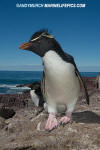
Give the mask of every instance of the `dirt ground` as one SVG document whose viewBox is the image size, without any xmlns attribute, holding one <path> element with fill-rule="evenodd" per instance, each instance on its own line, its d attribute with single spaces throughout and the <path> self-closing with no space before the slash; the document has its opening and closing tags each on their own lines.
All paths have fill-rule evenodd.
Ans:
<svg viewBox="0 0 100 150">
<path fill-rule="evenodd" d="M 13 107 L 10 108 L 10 111 L 6 110 L 10 113 L 10 117 L 6 118 L 1 113 L 5 111 L 1 110 L 0 114 L 0 150 L 100 150 L 100 91 L 98 90 L 91 90 L 89 91 L 90 99 L 90 103 L 89 107 L 85 102 L 85 98 L 80 98 L 76 105 L 76 107 L 73 113 L 73 119 L 72 123 L 67 124 L 63 126 L 59 124 L 59 126 L 55 129 L 50 132 L 44 130 L 46 119 L 47 121 L 48 114 L 42 109 L 44 108 L 38 108 L 34 106 L 31 102 L 29 95 L 28 97 L 28 101 L 29 99 L 28 105 L 19 109 L 17 109 Z M 61 116 L 57 117 L 57 118 L 59 122 L 60 117 Z M 7 109 L 5 108 L 2 107 L 2 109 Z M 11 110 L 11 109 L 15 111 L 11 111 Z"/>
</svg>

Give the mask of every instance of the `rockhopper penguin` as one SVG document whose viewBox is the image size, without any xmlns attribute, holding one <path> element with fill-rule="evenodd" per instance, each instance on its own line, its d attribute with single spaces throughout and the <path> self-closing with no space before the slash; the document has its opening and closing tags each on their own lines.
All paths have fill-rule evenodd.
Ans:
<svg viewBox="0 0 100 150">
<path fill-rule="evenodd" d="M 83 85 L 86 97 L 87 102 L 89 105 L 89 100 L 87 90 L 78 70 L 72 56 L 64 52 L 59 44 L 52 35 L 49 34 L 47 30 L 41 30 L 35 33 L 34 33 L 32 37 L 30 38 L 29 42 L 21 44 L 19 49 L 27 50 L 31 51 L 42 57 L 44 70 L 43 71 L 43 77 L 41 85 L 42 92 L 44 99 L 46 102 L 49 115 L 46 124 L 45 129 L 50 130 L 51 130 L 56 127 L 57 127 L 58 123 L 56 118 L 56 114 L 60 113 L 65 112 L 65 114 L 60 120 L 61 124 L 65 124 L 69 122 L 70 122 L 72 113 L 80 93 L 80 83 Z"/>
</svg>

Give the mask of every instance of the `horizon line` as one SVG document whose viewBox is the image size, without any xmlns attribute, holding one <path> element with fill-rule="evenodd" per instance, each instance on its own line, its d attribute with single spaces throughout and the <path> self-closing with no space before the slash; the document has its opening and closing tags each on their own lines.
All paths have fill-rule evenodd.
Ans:
<svg viewBox="0 0 100 150">
<path fill-rule="evenodd" d="M 0 71 L 43 71 L 43 67 L 40 63 L 40 65 L 24 65 L 20 66 L 14 65 L 16 66 L 9 66 L 11 65 L 7 66 L 0 66 Z M 100 66 L 77 66 L 78 70 L 81 72 L 100 72 Z"/>
</svg>

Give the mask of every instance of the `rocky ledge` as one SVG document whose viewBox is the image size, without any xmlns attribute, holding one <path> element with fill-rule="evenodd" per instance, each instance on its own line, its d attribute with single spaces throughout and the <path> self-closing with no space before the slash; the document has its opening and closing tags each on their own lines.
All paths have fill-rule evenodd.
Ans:
<svg viewBox="0 0 100 150">
<path fill-rule="evenodd" d="M 48 115 L 44 110 L 42 107 L 35 107 L 31 100 L 29 93 L 25 93 L 21 95 L 0 95 L 0 146 L 0 150 L 100 150 L 100 92 L 99 90 L 94 88 L 95 89 L 89 89 L 90 103 L 89 107 L 85 102 L 85 98 L 81 95 L 83 95 L 82 92 L 78 101 L 74 112 L 73 113 L 73 119 L 72 123 L 66 124 L 68 125 L 63 126 L 59 124 L 57 128 L 49 132 L 44 130 L 45 123 L 48 116 Z M 8 97 L 8 103 L 2 103 L 7 100 Z M 57 117 L 57 118 L 59 122 L 60 116 Z"/>
</svg>

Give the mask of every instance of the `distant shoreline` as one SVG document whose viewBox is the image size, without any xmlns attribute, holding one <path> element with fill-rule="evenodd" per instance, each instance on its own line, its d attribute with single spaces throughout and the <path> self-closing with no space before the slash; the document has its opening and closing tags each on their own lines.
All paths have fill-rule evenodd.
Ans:
<svg viewBox="0 0 100 150">
<path fill-rule="evenodd" d="M 39 83 L 42 79 L 42 71 L 0 71 L 0 93 L 5 94 L 12 94 L 21 93 L 25 91 L 26 90 L 30 90 L 26 87 L 27 88 L 23 87 L 25 88 L 22 87 L 18 87 L 18 86 L 23 85 L 27 85 L 32 83 L 36 81 L 39 81 Z M 96 76 L 100 73 L 98 72 L 81 72 L 81 76 L 84 78 L 86 78 L 86 80 L 95 80 Z"/>
<path fill-rule="evenodd" d="M 28 70 L 30 71 L 26 70 L 0 70 L 0 72 L 4 71 L 5 72 L 42 72 L 44 70 Z M 79 71 L 81 73 L 82 72 L 91 73 L 95 72 L 93 73 L 99 73 L 100 71 Z"/>
</svg>

